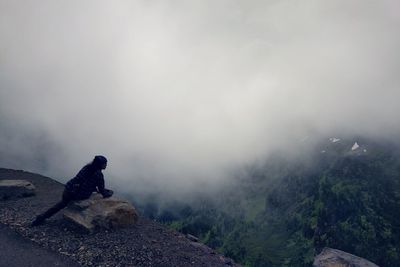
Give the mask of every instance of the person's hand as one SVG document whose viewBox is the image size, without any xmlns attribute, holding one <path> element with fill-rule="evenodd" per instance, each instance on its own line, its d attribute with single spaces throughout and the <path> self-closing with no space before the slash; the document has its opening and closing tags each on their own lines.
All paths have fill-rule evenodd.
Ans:
<svg viewBox="0 0 400 267">
<path fill-rule="evenodd" d="M 108 198 L 112 196 L 114 192 L 113 191 L 109 189 L 105 189 L 103 194 L 103 198 Z"/>
</svg>

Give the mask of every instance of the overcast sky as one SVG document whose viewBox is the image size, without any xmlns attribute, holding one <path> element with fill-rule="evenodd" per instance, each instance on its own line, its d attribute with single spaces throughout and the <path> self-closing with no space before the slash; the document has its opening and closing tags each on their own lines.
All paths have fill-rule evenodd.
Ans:
<svg viewBox="0 0 400 267">
<path fill-rule="evenodd" d="M 323 134 L 350 132 L 375 135 L 379 133 L 397 134 L 399 130 L 400 98 L 400 1 L 365 0 L 305 1 L 196 0 L 192 1 L 163 0 L 123 1 L 36 1 L 0 0 L 0 166 L 37 171 L 64 181 L 72 176 L 97 153 L 109 157 L 109 167 L 105 172 L 116 184 L 134 188 L 135 181 L 162 182 L 178 187 L 204 180 L 218 180 L 229 167 L 247 163 L 264 156 L 273 149 L 302 138 L 310 131 Z"/>
</svg>

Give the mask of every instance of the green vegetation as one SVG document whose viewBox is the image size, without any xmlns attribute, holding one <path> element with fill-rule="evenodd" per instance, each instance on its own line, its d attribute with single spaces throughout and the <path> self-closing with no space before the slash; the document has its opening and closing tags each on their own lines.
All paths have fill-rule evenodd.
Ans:
<svg viewBox="0 0 400 267">
<path fill-rule="evenodd" d="M 281 155 L 270 159 L 265 165 L 251 168 L 237 178 L 235 184 L 223 188 L 215 199 L 202 199 L 192 205 L 171 208 L 169 216 L 160 215 L 157 218 L 178 230 L 198 236 L 205 243 L 246 266 L 310 266 L 316 254 L 325 246 L 343 250 L 370 260 L 381 266 L 398 266 L 400 255 L 400 151 L 397 146 L 369 142 L 364 140 L 365 145 L 354 151 L 350 149 L 354 141 L 327 144 L 324 148 L 326 152 L 308 150 L 309 158 L 300 160 L 288 159 Z"/>
</svg>

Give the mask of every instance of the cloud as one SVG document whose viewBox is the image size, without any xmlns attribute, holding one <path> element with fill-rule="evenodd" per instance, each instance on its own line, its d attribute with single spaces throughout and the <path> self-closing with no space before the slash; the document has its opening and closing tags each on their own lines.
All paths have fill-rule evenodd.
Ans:
<svg viewBox="0 0 400 267">
<path fill-rule="evenodd" d="M 42 1 L 39 6 L 35 1 L 0 1 L 0 126 L 5 130 L 0 137 L 3 165 L 20 158 L 15 166 L 43 172 L 65 181 L 95 154 L 106 154 L 111 162 L 107 174 L 115 185 L 133 188 L 138 184 L 149 187 L 158 184 L 183 188 L 223 178 L 226 170 L 264 156 L 273 149 L 285 146 L 289 140 L 300 139 L 310 130 L 325 134 L 335 131 L 372 135 L 397 133 L 400 129 L 396 115 L 400 112 L 399 100 L 400 38 L 398 32 L 400 21 L 398 1 L 336 1 L 332 2 L 310 1 L 299 3 L 291 1 L 223 1 Z M 31 164 L 39 152 L 45 164 Z"/>
</svg>

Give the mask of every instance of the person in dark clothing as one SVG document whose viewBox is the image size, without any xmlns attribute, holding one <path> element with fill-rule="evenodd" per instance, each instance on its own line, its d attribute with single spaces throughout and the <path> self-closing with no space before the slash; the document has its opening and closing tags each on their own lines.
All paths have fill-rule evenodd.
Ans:
<svg viewBox="0 0 400 267">
<path fill-rule="evenodd" d="M 42 224 L 45 220 L 64 208 L 72 201 L 77 200 L 81 200 L 89 198 L 93 192 L 97 192 L 102 194 L 103 198 L 111 197 L 113 195 L 113 191 L 105 188 L 104 177 L 102 172 L 107 166 L 107 159 L 103 156 L 95 156 L 93 161 L 85 166 L 80 170 L 76 176 L 66 183 L 64 191 L 62 197 L 61 201 L 59 202 L 42 214 L 38 215 L 35 219 L 30 225 L 34 226 Z"/>
</svg>

